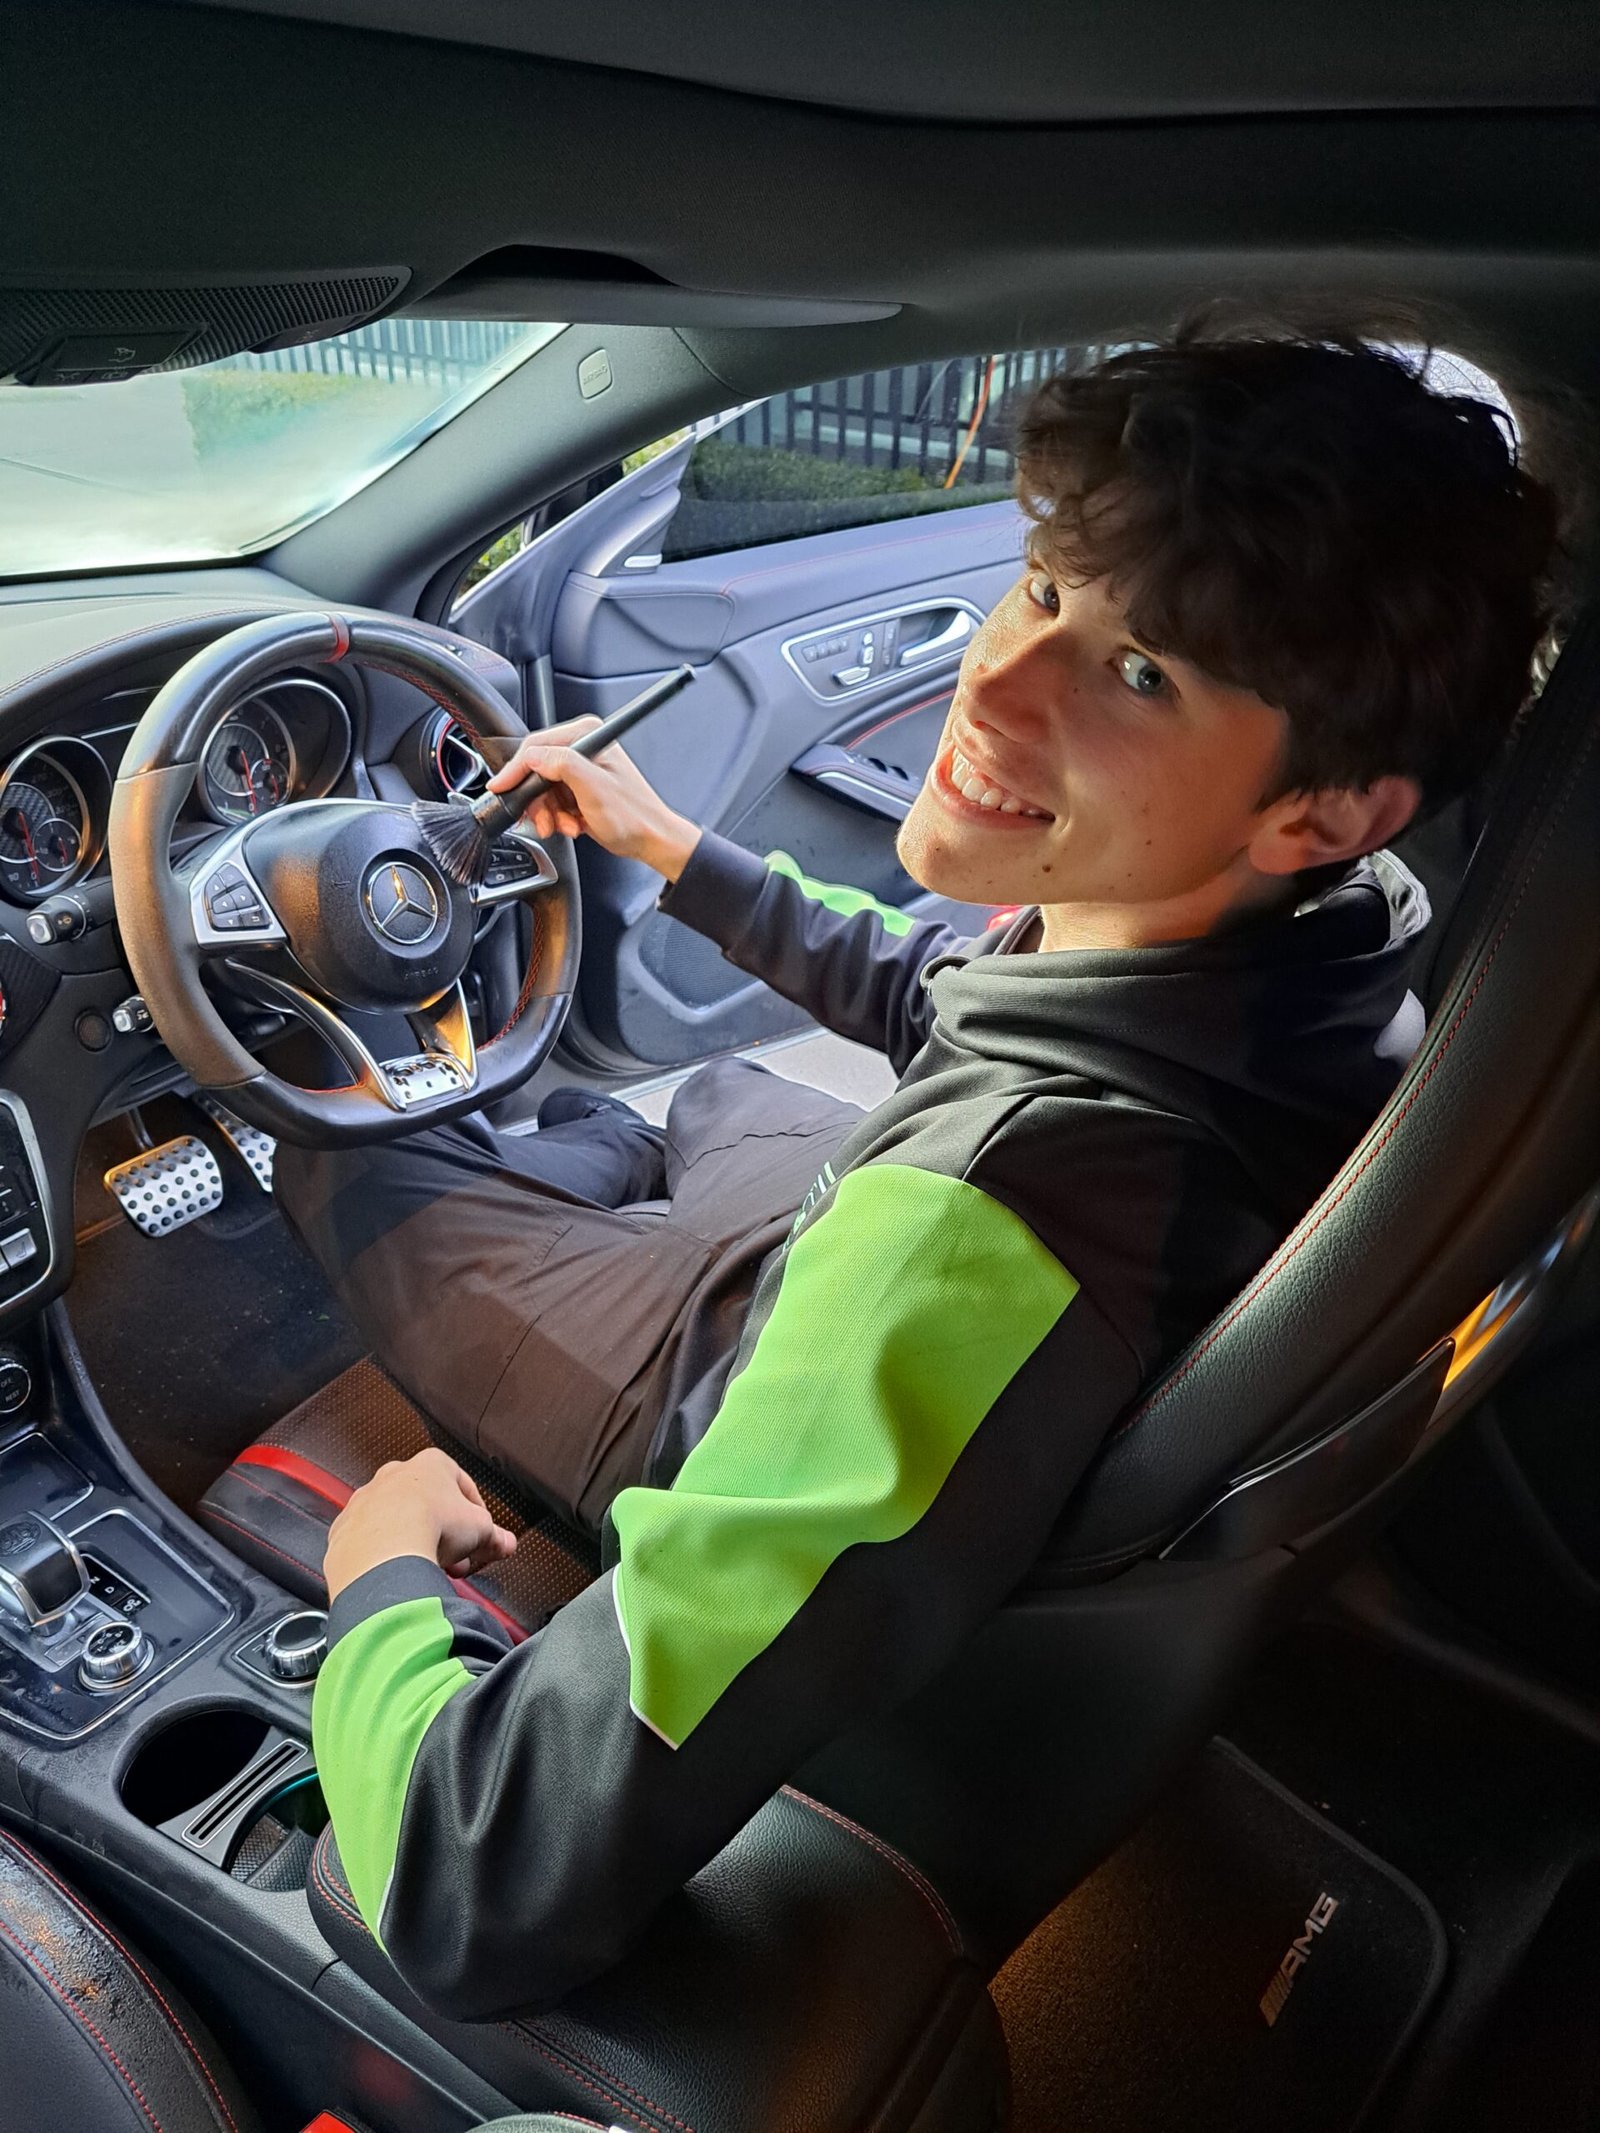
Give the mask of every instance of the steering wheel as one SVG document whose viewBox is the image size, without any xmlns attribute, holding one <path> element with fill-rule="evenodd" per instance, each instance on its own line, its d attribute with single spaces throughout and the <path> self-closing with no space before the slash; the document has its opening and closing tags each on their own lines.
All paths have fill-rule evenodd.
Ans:
<svg viewBox="0 0 1600 2133">
<path fill-rule="evenodd" d="M 467 890 L 445 876 L 406 805 L 323 799 L 292 804 L 221 835 L 173 865 L 171 835 L 211 735 L 233 706 L 287 669 L 345 661 L 390 672 L 425 692 L 466 726 L 491 768 L 502 765 L 527 730 L 506 703 L 434 638 L 399 623 L 325 611 L 271 616 L 231 632 L 192 657 L 153 699 L 130 739 L 114 788 L 108 833 L 116 913 L 128 963 L 162 1040 L 198 1085 L 217 1091 L 243 1120 L 296 1144 L 323 1148 L 396 1137 L 472 1110 L 522 1084 L 552 1049 L 570 1006 L 580 951 L 579 892 L 570 839 L 541 844 L 519 828 L 498 845 L 493 884 Z M 270 1073 L 227 1026 L 201 980 L 207 965 L 257 1002 L 294 1013 L 327 1041 L 353 1078 L 347 1087 L 310 1091 Z M 534 917 L 532 959 L 512 1016 L 491 1042 L 475 1045 L 461 981 L 483 904 L 527 897 Z M 347 1010 L 386 1010 L 405 1014 L 418 1043 L 413 1056 L 381 1063 L 345 1017 Z"/>
</svg>

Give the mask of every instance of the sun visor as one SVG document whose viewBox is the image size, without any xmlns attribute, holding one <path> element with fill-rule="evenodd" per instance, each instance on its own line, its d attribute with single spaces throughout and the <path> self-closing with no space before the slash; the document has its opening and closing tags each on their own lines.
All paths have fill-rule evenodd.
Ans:
<svg viewBox="0 0 1600 2133">
<path fill-rule="evenodd" d="M 0 383 L 73 386 L 118 381 L 150 371 L 190 368 L 246 352 L 263 352 L 320 340 L 368 322 L 392 309 L 410 281 L 410 269 L 389 267 L 312 277 L 266 277 L 241 283 L 125 287 L 0 287 Z"/>
<path fill-rule="evenodd" d="M 818 296 L 696 289 L 675 283 L 622 256 L 560 247 L 515 246 L 496 249 L 400 306 L 404 316 L 534 322 L 553 318 L 593 324 L 782 327 L 852 323 L 892 317 L 901 309 L 897 302 L 844 300 Z"/>
</svg>

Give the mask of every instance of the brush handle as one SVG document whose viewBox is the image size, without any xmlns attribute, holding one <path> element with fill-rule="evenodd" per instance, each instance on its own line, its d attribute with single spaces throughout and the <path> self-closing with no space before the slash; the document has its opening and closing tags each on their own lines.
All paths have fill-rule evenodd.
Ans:
<svg viewBox="0 0 1600 2133">
<path fill-rule="evenodd" d="M 693 667 L 686 663 L 614 711 L 595 728 L 570 744 L 573 753 L 592 759 L 696 679 Z M 504 833 L 524 814 L 533 801 L 549 790 L 552 782 L 534 771 L 504 792 L 484 794 L 469 809 L 479 825 L 493 837 Z"/>
</svg>

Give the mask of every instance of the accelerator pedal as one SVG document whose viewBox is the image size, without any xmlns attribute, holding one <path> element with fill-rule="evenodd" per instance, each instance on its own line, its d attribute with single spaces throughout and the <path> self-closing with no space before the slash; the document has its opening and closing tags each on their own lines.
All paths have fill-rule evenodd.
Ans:
<svg viewBox="0 0 1600 2133">
<path fill-rule="evenodd" d="M 161 1237 L 219 1208 L 223 1199 L 223 1181 L 217 1161 L 201 1140 L 186 1134 L 148 1150 L 104 1172 L 104 1185 L 130 1220 L 145 1234 Z"/>
<path fill-rule="evenodd" d="M 246 1165 L 262 1191 L 268 1194 L 273 1193 L 273 1174 L 276 1142 L 274 1137 L 240 1119 L 208 1091 L 198 1091 L 193 1099 L 198 1107 L 215 1125 L 223 1137 Z"/>
</svg>

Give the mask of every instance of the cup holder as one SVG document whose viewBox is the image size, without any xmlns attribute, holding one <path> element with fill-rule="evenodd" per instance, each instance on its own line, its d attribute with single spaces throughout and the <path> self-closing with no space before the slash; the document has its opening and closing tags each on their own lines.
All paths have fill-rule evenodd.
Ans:
<svg viewBox="0 0 1600 2133">
<path fill-rule="evenodd" d="M 121 1797 L 129 1812 L 231 1875 L 260 1887 L 300 1886 L 315 1836 L 328 1819 L 308 1745 L 251 1712 L 225 1707 L 189 1713 L 142 1741 L 121 1780 Z"/>
<path fill-rule="evenodd" d="M 252 1763 L 272 1729 L 267 1721 L 245 1710 L 208 1709 L 177 1719 L 142 1743 L 120 1782 L 123 1803 L 138 1820 L 159 1827 L 205 1802 Z"/>
</svg>

